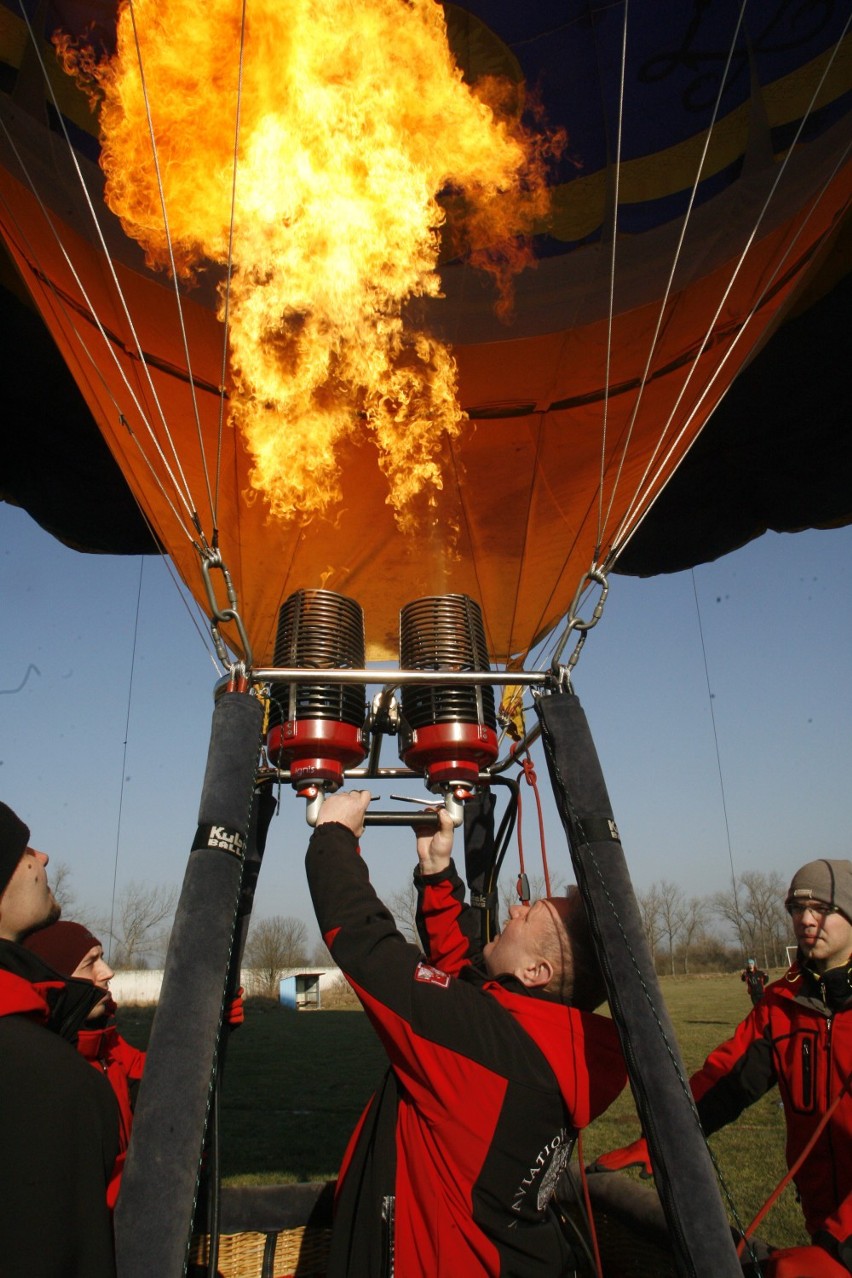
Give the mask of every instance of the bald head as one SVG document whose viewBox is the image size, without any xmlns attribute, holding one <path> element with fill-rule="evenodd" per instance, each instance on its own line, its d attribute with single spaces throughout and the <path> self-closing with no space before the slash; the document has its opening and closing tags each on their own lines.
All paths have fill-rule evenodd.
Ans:
<svg viewBox="0 0 852 1278">
<path fill-rule="evenodd" d="M 577 887 L 571 887 L 565 896 L 543 898 L 554 924 L 545 940 L 548 960 L 553 968 L 553 975 L 545 988 L 563 1001 L 584 1010 L 592 1011 L 606 999 L 606 988 L 581 895 Z"/>
</svg>

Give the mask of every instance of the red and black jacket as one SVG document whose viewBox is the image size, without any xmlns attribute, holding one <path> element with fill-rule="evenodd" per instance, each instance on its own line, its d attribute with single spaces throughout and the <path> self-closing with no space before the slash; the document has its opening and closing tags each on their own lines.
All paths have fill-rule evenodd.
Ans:
<svg viewBox="0 0 852 1278">
<path fill-rule="evenodd" d="M 97 1029 L 83 1028 L 77 1036 L 77 1050 L 95 1068 L 104 1074 L 111 1086 L 119 1107 L 119 1151 L 107 1192 L 109 1208 L 114 1208 L 120 1187 L 121 1177 L 129 1145 L 135 1102 L 145 1063 L 145 1054 L 124 1040 L 113 1023 Z"/>
<path fill-rule="evenodd" d="M 421 881 L 429 961 L 398 932 L 392 916 L 375 894 L 353 835 L 342 825 L 324 824 L 313 834 L 307 856 L 308 880 L 324 941 L 358 995 L 387 1052 L 391 1068 L 352 1136 L 340 1173 L 329 1277 L 470 1278 L 561 1274 L 569 1260 L 569 1250 L 548 1208 L 558 1176 L 570 1156 L 576 1131 L 602 1112 L 622 1089 L 627 1077 L 615 1029 L 609 1019 L 575 1010 L 508 977 L 490 981 L 476 962 L 476 949 L 466 933 L 462 885 L 453 868 Z"/>
<path fill-rule="evenodd" d="M 762 969 L 750 968 L 746 968 L 741 974 L 741 980 L 745 982 L 747 990 L 753 1001 L 757 1001 L 758 998 L 762 996 L 768 979 L 768 973 Z"/>
<path fill-rule="evenodd" d="M 796 1160 L 837 1095 L 842 1096 L 825 1128 L 795 1178 L 809 1235 L 852 1270 L 852 1093 L 852 965 L 832 970 L 822 978 L 795 963 L 779 981 L 773 982 L 730 1039 L 714 1050 L 690 1081 L 703 1127 L 707 1135 L 727 1124 L 777 1083 L 784 1108 L 787 1130 L 786 1154 L 788 1166 Z"/>
<path fill-rule="evenodd" d="M 76 1032 L 102 995 L 90 982 L 58 977 L 37 956 L 10 941 L 0 940 L 0 1175 L 0 1276 L 7 1278 L 30 1275 L 40 1278 L 115 1278 L 112 1231 L 106 1192 L 118 1149 L 118 1117 L 115 1096 L 105 1078 L 97 1075 L 75 1049 Z"/>
</svg>

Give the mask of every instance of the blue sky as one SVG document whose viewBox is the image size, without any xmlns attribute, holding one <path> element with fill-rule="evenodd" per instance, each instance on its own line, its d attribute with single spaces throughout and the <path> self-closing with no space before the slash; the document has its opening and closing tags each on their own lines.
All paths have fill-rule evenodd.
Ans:
<svg viewBox="0 0 852 1278">
<path fill-rule="evenodd" d="M 852 685 L 848 676 L 852 622 L 852 528 L 765 537 L 696 571 L 643 580 L 614 576 L 604 616 L 585 646 L 573 680 L 592 727 L 636 889 L 667 878 L 697 896 L 723 889 L 731 882 L 728 842 L 707 681 L 709 677 L 735 871 L 777 869 L 785 878 L 814 855 L 849 856 Z M 108 914 L 114 883 L 180 884 L 195 829 L 217 672 L 181 592 L 162 560 L 84 555 L 61 546 L 21 511 L 0 501 L 0 594 L 4 617 L 0 685 L 0 794 L 31 826 L 33 843 L 72 868 L 72 888 L 92 913 Z M 255 915 L 296 914 L 316 933 L 304 884 L 303 855 L 309 833 L 301 802 L 287 789 L 272 828 L 256 900 Z M 408 831 L 373 831 L 362 844 L 378 889 L 387 895 L 403 887 L 414 863 Z M 540 754 L 538 760 L 552 873 L 570 878 L 570 863 Z M 525 790 L 524 841 L 529 871 L 540 867 L 532 795 Z M 508 850 L 507 871 L 517 873 L 517 852 Z M 394 763 L 390 742 L 382 762 Z M 707 673 L 698 622 L 700 609 Z"/>
</svg>

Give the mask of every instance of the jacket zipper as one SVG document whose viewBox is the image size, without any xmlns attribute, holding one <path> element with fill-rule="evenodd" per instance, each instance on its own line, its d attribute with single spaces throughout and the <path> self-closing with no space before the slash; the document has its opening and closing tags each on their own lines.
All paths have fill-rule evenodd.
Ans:
<svg viewBox="0 0 852 1278">
<path fill-rule="evenodd" d="M 813 1106 L 813 1088 L 811 1043 L 809 1039 L 805 1038 L 802 1043 L 801 1055 L 803 1102 L 803 1109 L 810 1110 Z"/>
<path fill-rule="evenodd" d="M 831 1085 L 832 1069 L 832 1038 L 833 1016 L 828 1016 L 826 1030 L 826 1109 L 832 1104 L 832 1089 Z M 830 1149 L 830 1157 L 831 1177 L 834 1201 L 839 1207 L 840 1199 L 837 1180 L 836 1165 L 832 1136 L 832 1124 L 828 1123 L 825 1133 Z"/>
</svg>

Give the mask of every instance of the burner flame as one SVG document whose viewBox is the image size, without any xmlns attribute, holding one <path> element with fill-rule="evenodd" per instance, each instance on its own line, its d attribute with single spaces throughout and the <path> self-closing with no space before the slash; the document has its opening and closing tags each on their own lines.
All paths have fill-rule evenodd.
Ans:
<svg viewBox="0 0 852 1278">
<path fill-rule="evenodd" d="M 136 0 L 119 8 L 116 54 L 99 59 L 89 46 L 57 38 L 62 63 L 99 105 L 107 203 L 156 268 L 174 269 L 188 282 L 212 266 L 231 270 L 227 306 L 232 424 L 241 430 L 253 460 L 251 481 L 279 518 L 329 512 L 340 497 L 341 450 L 347 441 L 371 440 L 388 484 L 388 498 L 402 526 L 417 496 L 433 501 L 442 484 L 441 451 L 467 420 L 457 401 L 457 367 L 450 347 L 410 321 L 411 303 L 440 296 L 440 254 L 463 255 L 496 278 L 501 312 L 511 311 L 511 277 L 530 262 L 529 235 L 549 212 L 545 168 L 555 140 L 522 124 L 519 86 L 491 77 L 468 86 L 449 49 L 443 8 L 430 0 L 255 0 L 245 11 L 233 0 Z M 226 317 L 225 282 L 220 284 L 219 318 Z"/>
</svg>

